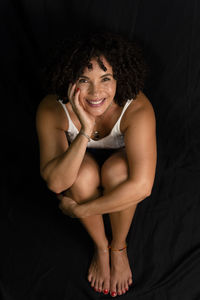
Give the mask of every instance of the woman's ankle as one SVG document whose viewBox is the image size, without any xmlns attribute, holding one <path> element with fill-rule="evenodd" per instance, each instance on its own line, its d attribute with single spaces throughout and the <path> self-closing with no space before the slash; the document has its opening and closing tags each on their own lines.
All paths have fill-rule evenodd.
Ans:
<svg viewBox="0 0 200 300">
<path fill-rule="evenodd" d="M 112 248 L 119 249 L 124 248 L 127 244 L 126 240 L 112 240 L 110 246 Z"/>
<path fill-rule="evenodd" d="M 97 243 L 96 242 L 94 243 L 95 249 L 99 251 L 103 251 L 108 250 L 108 246 L 109 246 L 108 240 L 103 240 L 105 241 L 101 241 Z"/>
</svg>

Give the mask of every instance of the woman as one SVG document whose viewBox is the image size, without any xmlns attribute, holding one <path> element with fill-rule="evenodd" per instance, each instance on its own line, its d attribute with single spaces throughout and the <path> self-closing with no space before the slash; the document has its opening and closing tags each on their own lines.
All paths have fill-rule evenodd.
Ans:
<svg viewBox="0 0 200 300">
<path fill-rule="evenodd" d="M 126 238 L 138 203 L 150 195 L 154 181 L 156 164 L 156 129 L 154 112 L 151 104 L 147 98 L 142 92 L 146 70 L 141 54 L 136 45 L 118 36 L 110 34 L 99 34 L 64 42 L 48 66 L 46 78 L 50 93 L 43 99 L 38 108 L 36 122 L 40 148 L 40 167 L 41 175 L 46 182 L 49 189 L 56 193 L 60 202 L 59 206 L 63 213 L 71 217 L 79 218 L 94 242 L 95 248 L 95 253 L 88 272 L 88 279 L 94 289 L 98 292 L 110 293 L 114 297 L 127 292 L 132 282 L 132 274 L 127 255 Z M 109 214 L 112 231 L 112 240 L 110 245 L 106 236 L 102 214 Z"/>
</svg>

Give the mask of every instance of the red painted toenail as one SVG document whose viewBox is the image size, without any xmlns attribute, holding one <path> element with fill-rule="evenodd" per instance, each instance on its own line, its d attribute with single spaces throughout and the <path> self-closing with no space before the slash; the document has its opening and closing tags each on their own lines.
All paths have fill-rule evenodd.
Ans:
<svg viewBox="0 0 200 300">
<path fill-rule="evenodd" d="M 108 290 L 106 288 L 103 292 L 104 294 L 108 294 Z"/>
<path fill-rule="evenodd" d="M 97 290 L 94 286 L 94 290 L 97 291 Z"/>
<path fill-rule="evenodd" d="M 101 289 L 99 287 L 98 291 L 101 292 Z"/>
<path fill-rule="evenodd" d="M 128 288 L 125 288 L 125 291 L 128 291 Z"/>
<path fill-rule="evenodd" d="M 116 292 L 112 292 L 111 295 L 113 297 L 115 297 L 117 295 Z"/>
</svg>

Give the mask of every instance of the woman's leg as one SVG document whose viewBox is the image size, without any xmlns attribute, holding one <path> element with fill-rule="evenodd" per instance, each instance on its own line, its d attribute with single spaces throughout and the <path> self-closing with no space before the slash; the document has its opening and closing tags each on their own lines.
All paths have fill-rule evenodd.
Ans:
<svg viewBox="0 0 200 300">
<path fill-rule="evenodd" d="M 101 215 L 96 215 L 85 218 L 81 218 L 80 220 L 93 240 L 95 245 L 95 253 L 91 264 L 89 270 L 88 275 L 88 279 L 92 286 L 98 291 L 109 291 L 110 285 L 110 271 L 109 262 L 108 241 L 106 237 L 103 219 Z M 79 203 L 88 201 L 96 198 L 100 195 L 99 186 L 100 184 L 99 167 L 95 161 L 87 152 L 80 168 L 76 182 L 72 186 L 69 190 L 65 192 L 66 195 L 72 198 Z M 62 204 L 64 207 L 64 202 Z"/>
<path fill-rule="evenodd" d="M 128 166 L 126 157 L 124 149 L 119 151 L 110 156 L 104 164 L 102 168 L 102 184 L 104 188 L 104 192 L 107 193 L 121 183 L 127 179 L 128 175 Z M 111 251 L 111 284 L 110 289 L 111 293 L 114 292 L 119 295 L 128 290 L 128 286 L 132 283 L 132 273 L 130 268 L 126 248 L 122 251 Z M 111 225 L 112 231 L 112 236 L 111 249 L 119 249 L 123 248 L 126 244 L 126 238 L 130 228 L 136 208 L 136 205 L 134 205 L 130 208 L 122 211 L 109 214 L 110 218 Z"/>
</svg>

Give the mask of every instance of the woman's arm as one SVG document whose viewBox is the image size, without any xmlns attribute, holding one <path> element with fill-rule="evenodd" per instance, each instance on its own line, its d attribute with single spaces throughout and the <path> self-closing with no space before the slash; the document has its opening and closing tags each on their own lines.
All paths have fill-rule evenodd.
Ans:
<svg viewBox="0 0 200 300">
<path fill-rule="evenodd" d="M 63 127 L 66 131 L 66 124 L 63 124 L 63 119 L 58 111 L 58 105 L 59 105 L 55 99 L 51 99 L 50 103 L 44 100 L 38 108 L 36 119 L 36 124 L 40 147 L 40 169 L 41 175 L 51 190 L 56 193 L 60 193 L 65 190 L 71 187 L 75 181 L 86 151 L 88 140 L 87 136 L 91 135 L 94 126 L 95 118 L 87 113 L 81 105 L 79 97 L 81 92 L 79 88 L 77 89 L 75 84 L 70 84 L 68 88 L 68 97 L 74 112 L 78 118 L 81 126 L 81 131 L 69 147 Z M 86 135 L 81 134 L 82 130 Z M 65 116 L 67 124 L 69 122 Z"/>
<path fill-rule="evenodd" d="M 154 112 L 152 106 L 148 105 L 130 114 L 128 120 L 128 125 L 124 135 L 129 168 L 129 178 L 109 193 L 95 200 L 79 205 L 74 206 L 74 214 L 78 217 L 86 217 L 92 215 L 101 214 L 119 211 L 127 208 L 141 201 L 151 194 L 155 174 L 157 154 L 156 145 L 156 125 Z"/>
<path fill-rule="evenodd" d="M 64 129 L 61 128 L 60 123 L 61 110 L 62 108 L 60 104 L 54 99 L 49 100 L 49 98 L 45 98 L 41 103 L 38 108 L 36 118 L 36 124 L 39 141 L 40 151 L 40 171 L 41 175 L 46 182 L 50 190 L 56 193 L 59 193 L 69 188 L 75 181 L 81 164 L 84 156 L 88 141 L 86 137 L 82 135 L 78 135 L 69 148 L 68 144 Z M 66 120 L 67 123 L 67 117 Z"/>
</svg>

